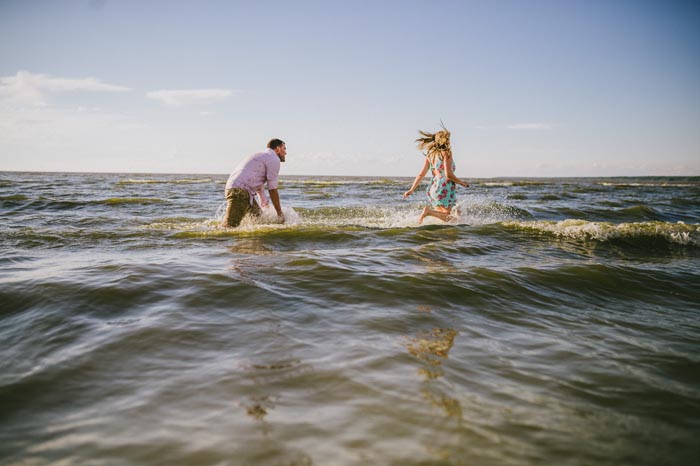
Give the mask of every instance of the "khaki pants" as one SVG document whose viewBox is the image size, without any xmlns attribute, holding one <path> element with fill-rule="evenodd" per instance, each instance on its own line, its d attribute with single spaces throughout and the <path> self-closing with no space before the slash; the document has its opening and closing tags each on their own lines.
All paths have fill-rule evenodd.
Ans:
<svg viewBox="0 0 700 466">
<path fill-rule="evenodd" d="M 238 227 L 246 213 L 256 216 L 260 216 L 262 212 L 256 201 L 250 204 L 250 195 L 245 189 L 239 188 L 234 188 L 225 190 L 225 195 L 227 202 L 227 207 L 224 222 L 227 227 Z"/>
</svg>

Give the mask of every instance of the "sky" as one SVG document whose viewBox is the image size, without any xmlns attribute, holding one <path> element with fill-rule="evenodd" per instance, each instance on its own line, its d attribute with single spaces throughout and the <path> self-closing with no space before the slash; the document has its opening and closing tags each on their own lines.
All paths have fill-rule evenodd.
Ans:
<svg viewBox="0 0 700 466">
<path fill-rule="evenodd" d="M 414 141 L 420 130 L 437 131 L 442 121 L 451 132 L 458 177 L 467 178 L 499 177 L 700 175 L 700 2 L 667 0 L 433 0 L 252 1 L 0 0 L 0 170 L 153 173 L 228 174 L 243 156 L 263 149 L 271 137 L 285 140 L 288 153 L 281 175 L 414 176 L 423 165 Z"/>
</svg>

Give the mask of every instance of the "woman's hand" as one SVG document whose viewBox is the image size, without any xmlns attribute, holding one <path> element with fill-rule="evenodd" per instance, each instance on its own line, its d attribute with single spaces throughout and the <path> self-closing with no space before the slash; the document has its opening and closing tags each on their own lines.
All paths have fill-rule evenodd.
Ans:
<svg viewBox="0 0 700 466">
<path fill-rule="evenodd" d="M 403 194 L 403 198 L 408 198 L 414 191 L 410 189 Z"/>
</svg>

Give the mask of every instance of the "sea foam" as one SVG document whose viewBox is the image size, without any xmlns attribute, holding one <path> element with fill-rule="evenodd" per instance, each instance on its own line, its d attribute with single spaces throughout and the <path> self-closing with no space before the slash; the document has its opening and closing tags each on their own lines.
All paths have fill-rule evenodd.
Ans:
<svg viewBox="0 0 700 466">
<path fill-rule="evenodd" d="M 549 234 L 557 237 L 584 240 L 608 241 L 618 239 L 662 239 L 674 244 L 694 246 L 700 246 L 700 224 L 673 223 L 656 221 L 614 224 L 607 222 L 594 222 L 582 220 L 569 219 L 561 221 L 513 221 L 503 222 L 503 226 L 544 234 Z"/>
</svg>

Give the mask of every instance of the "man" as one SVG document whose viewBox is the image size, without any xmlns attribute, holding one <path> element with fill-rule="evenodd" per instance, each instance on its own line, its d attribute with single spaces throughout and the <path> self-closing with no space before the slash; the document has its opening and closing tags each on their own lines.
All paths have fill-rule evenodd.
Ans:
<svg viewBox="0 0 700 466">
<path fill-rule="evenodd" d="M 259 191 L 261 195 L 261 202 L 266 202 L 262 190 L 266 182 L 270 198 L 275 209 L 280 223 L 284 223 L 285 219 L 281 207 L 277 186 L 280 163 L 285 161 L 286 153 L 286 145 L 281 139 L 271 139 L 267 145 L 267 150 L 248 156 L 236 167 L 227 180 L 225 191 L 225 195 L 227 202 L 227 208 L 224 223 L 226 227 L 237 227 L 247 213 L 258 217 L 261 213 L 261 209 L 255 200 L 255 194 Z"/>
</svg>

